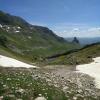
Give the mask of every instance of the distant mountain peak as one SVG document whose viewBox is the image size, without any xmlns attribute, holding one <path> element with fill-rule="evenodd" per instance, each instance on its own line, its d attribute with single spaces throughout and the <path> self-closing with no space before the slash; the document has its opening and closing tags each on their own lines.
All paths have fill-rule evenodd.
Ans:
<svg viewBox="0 0 100 100">
<path fill-rule="evenodd" d="M 74 37 L 72 41 L 72 43 L 76 43 L 79 44 L 80 43 L 77 37 Z"/>
</svg>

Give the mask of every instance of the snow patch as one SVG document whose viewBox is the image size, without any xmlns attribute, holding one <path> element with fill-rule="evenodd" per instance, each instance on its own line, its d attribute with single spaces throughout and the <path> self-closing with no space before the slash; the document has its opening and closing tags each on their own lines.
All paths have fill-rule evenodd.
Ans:
<svg viewBox="0 0 100 100">
<path fill-rule="evenodd" d="M 1 55 L 0 56 L 0 66 L 5 67 L 18 67 L 31 68 L 37 68 L 39 67 L 35 66 L 28 64 L 25 63 L 12 58 Z"/>
<path fill-rule="evenodd" d="M 100 57 L 96 57 L 98 58 L 93 58 L 94 62 L 93 62 L 89 64 L 85 64 L 76 66 L 76 70 L 78 70 L 78 72 L 84 73 L 90 75 L 90 76 L 95 78 L 96 87 L 99 88 L 100 88 Z"/>
</svg>

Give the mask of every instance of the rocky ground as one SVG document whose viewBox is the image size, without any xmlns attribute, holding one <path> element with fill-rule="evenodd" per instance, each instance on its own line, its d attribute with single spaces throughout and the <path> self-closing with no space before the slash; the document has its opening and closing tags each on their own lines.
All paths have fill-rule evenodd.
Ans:
<svg viewBox="0 0 100 100">
<path fill-rule="evenodd" d="M 94 83 L 94 79 L 87 75 L 80 73 L 75 72 L 75 67 L 73 66 L 46 66 L 46 67 L 38 69 L 34 69 L 16 68 L 0 68 L 0 100 L 100 100 L 100 90 L 95 87 Z"/>
</svg>

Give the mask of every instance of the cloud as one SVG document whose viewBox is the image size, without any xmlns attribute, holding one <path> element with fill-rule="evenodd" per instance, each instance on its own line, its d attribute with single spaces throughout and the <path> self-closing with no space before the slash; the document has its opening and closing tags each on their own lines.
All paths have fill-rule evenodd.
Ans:
<svg viewBox="0 0 100 100">
<path fill-rule="evenodd" d="M 100 27 L 87 26 L 83 25 L 84 26 L 80 25 L 74 24 L 76 25 L 61 25 L 57 27 L 58 26 L 54 27 L 54 29 L 56 34 L 63 37 L 75 37 L 73 36 L 80 37 L 100 37 Z"/>
<path fill-rule="evenodd" d="M 73 28 L 73 31 L 79 31 L 79 28 Z"/>
<path fill-rule="evenodd" d="M 100 31 L 100 27 L 95 27 L 88 29 L 89 32 L 94 31 Z"/>
<path fill-rule="evenodd" d="M 79 37 L 100 37 L 100 27 L 98 26 L 99 27 L 88 26 L 90 25 L 81 24 L 67 23 L 58 23 L 54 25 L 53 23 L 52 25 L 50 24 L 35 22 L 31 22 L 32 24 L 37 25 L 45 26 L 49 28 L 55 32 L 53 33 L 55 33 L 60 36 L 65 37 L 76 37 L 74 36 Z"/>
</svg>

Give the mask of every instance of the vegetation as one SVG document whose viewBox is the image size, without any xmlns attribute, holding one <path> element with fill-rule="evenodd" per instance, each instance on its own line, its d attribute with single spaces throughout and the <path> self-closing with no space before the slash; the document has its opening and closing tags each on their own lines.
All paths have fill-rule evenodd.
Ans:
<svg viewBox="0 0 100 100">
<path fill-rule="evenodd" d="M 31 25 L 22 19 L 22 18 L 10 15 L 10 14 L 5 13 L 1 11 L 0 14 L 0 25 L 1 23 L 0 31 L 0 35 L 2 39 L 3 37 L 3 42 L 0 38 L 1 42 L 1 49 L 7 50 L 8 53 L 10 50 L 10 54 L 12 51 L 12 55 L 17 56 L 15 55 L 25 56 L 23 57 L 28 58 L 29 62 L 38 62 L 44 59 L 49 56 L 56 54 L 62 53 L 69 50 L 76 48 L 80 48 L 80 46 L 81 45 L 68 42 L 61 37 L 60 37 L 56 35 L 49 29 L 45 27 L 39 26 L 37 26 Z M 4 49 L 4 47 L 6 44 L 6 49 Z M 6 38 L 7 40 L 7 41 L 5 40 Z"/>
<path fill-rule="evenodd" d="M 70 65 L 74 65 L 88 63 L 92 61 L 92 58 L 100 56 L 100 43 L 96 43 L 94 44 L 88 45 L 82 48 L 82 49 L 71 51 L 73 52 L 67 53 L 66 53 L 63 55 L 57 56 L 59 57 L 52 58 L 48 60 L 48 64 L 62 64 L 60 65 L 65 64 L 66 66 L 66 64 Z"/>
<path fill-rule="evenodd" d="M 47 100 L 83 100 L 98 100 L 100 99 L 100 95 L 99 94 L 100 90 L 95 88 L 93 80 L 93 78 L 89 77 L 89 76 L 77 73 L 74 73 L 70 75 L 66 76 L 70 78 L 67 79 L 59 76 L 57 76 L 54 74 L 48 73 L 37 69 L 33 69 L 15 68 L 4 68 L 0 67 L 0 99 L 3 100 L 34 100 L 39 97 L 43 97 Z M 78 79 L 79 84 L 77 84 L 77 77 Z M 81 85 L 82 83 L 82 87 Z"/>
<path fill-rule="evenodd" d="M 4 12 L 0 11 L 0 54 L 3 55 L 7 56 L 23 61 L 23 62 L 41 64 L 57 64 L 62 65 L 66 64 L 73 65 L 90 62 L 92 57 L 96 57 L 100 55 L 100 43 L 86 46 L 81 49 L 79 48 L 81 47 L 77 38 L 74 38 L 73 42 L 68 42 L 62 38 L 56 35 L 49 29 L 45 27 L 31 25 L 21 18 L 19 17 L 4 13 Z M 39 97 L 43 97 L 47 100 L 85 100 L 99 100 L 100 98 L 99 94 L 100 90 L 95 87 L 93 79 L 90 76 L 79 73 L 71 72 L 67 73 L 66 78 L 51 72 L 44 68 L 37 69 L 13 68 L 6 68 L 0 67 L 0 100 L 33 100 Z"/>
<path fill-rule="evenodd" d="M 4 35 L 0 35 L 0 45 L 4 46 L 5 47 L 6 47 L 7 39 Z"/>
<path fill-rule="evenodd" d="M 66 98 L 64 92 L 59 89 L 60 88 L 55 87 L 52 85 L 48 85 L 45 79 L 39 78 L 34 70 L 32 73 L 31 69 L 29 72 L 27 69 L 16 69 L 18 70 L 11 68 L 13 69 L 9 69 L 5 68 L 7 69 L 0 68 L 0 99 L 5 100 L 14 100 L 18 99 L 23 100 L 34 100 L 35 98 L 43 96 L 44 97 L 48 100 L 56 100 L 54 99 L 61 100 L 66 100 Z"/>
</svg>

